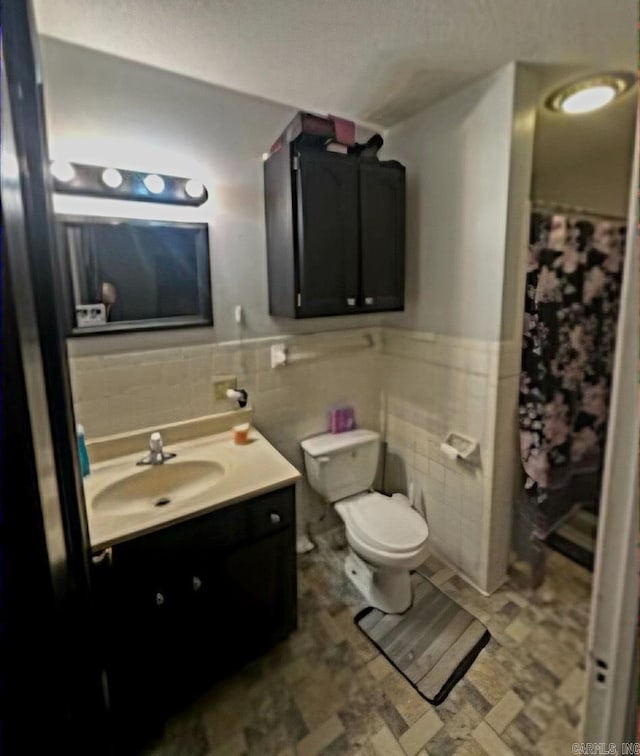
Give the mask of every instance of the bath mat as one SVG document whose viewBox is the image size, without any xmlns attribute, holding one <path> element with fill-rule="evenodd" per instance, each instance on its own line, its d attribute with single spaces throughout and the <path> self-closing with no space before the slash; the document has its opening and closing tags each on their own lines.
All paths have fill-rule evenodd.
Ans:
<svg viewBox="0 0 640 756">
<path fill-rule="evenodd" d="M 360 629 L 404 676 L 425 699 L 434 705 L 442 703 L 458 681 L 463 677 L 491 636 L 483 624 L 418 573 L 413 573 L 412 578 L 414 597 L 413 605 L 403 614 L 387 614 L 375 608 L 368 607 L 359 612 L 354 619 Z"/>
<path fill-rule="evenodd" d="M 597 529 L 597 515 L 584 507 L 579 506 L 545 540 L 546 544 L 589 570 L 593 572 Z"/>
</svg>

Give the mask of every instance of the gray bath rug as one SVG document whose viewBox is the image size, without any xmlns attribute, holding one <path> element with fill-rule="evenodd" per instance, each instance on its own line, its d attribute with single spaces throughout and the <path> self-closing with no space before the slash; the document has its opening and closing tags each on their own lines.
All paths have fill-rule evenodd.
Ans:
<svg viewBox="0 0 640 756">
<path fill-rule="evenodd" d="M 368 607 L 359 612 L 354 619 L 359 628 L 409 681 L 424 698 L 434 705 L 440 704 L 467 671 L 491 636 L 483 624 L 418 573 L 413 573 L 412 578 L 414 597 L 412 606 L 403 614 L 387 614 L 375 608 Z"/>
<path fill-rule="evenodd" d="M 587 569 L 593 572 L 598 519 L 596 514 L 585 507 L 578 505 L 570 515 L 552 532 L 545 538 L 545 543 Z"/>
</svg>

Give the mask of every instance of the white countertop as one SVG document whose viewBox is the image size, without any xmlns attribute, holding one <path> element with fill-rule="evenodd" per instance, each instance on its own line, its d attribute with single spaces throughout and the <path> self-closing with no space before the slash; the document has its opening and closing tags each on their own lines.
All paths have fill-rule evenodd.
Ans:
<svg viewBox="0 0 640 756">
<path fill-rule="evenodd" d="M 92 508 L 92 500 L 108 486 L 127 476 L 145 474 L 152 470 L 152 466 L 135 466 L 147 451 L 143 445 L 138 452 L 113 457 L 92 465 L 90 475 L 83 479 L 91 546 L 94 551 L 164 527 L 292 484 L 300 478 L 300 474 L 253 426 L 249 432 L 250 444 L 234 445 L 232 431 L 228 429 L 214 434 L 172 443 L 165 442 L 165 451 L 177 453 L 176 457 L 163 463 L 168 467 L 174 462 L 216 462 L 224 467 L 224 475 L 211 486 L 205 494 L 161 507 L 127 513 Z"/>
</svg>

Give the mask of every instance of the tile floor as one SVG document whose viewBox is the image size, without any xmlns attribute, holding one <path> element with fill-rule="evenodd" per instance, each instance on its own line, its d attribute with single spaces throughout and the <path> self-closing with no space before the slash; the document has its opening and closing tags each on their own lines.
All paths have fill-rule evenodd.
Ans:
<svg viewBox="0 0 640 756">
<path fill-rule="evenodd" d="M 524 589 L 524 576 L 515 570 L 506 584 L 489 598 L 482 596 L 431 555 L 425 564 L 433 582 L 487 625 L 493 637 L 467 674 L 438 708 L 428 704 L 359 631 L 351 619 L 364 602 L 341 571 L 345 547 L 344 532 L 339 528 L 317 539 L 319 548 L 299 560 L 299 629 L 285 642 L 232 677 L 216 685 L 192 707 L 167 723 L 161 739 L 145 752 L 145 756 L 301 756 L 349 754 L 360 756 L 438 756 L 569 755 L 572 742 L 579 740 L 586 635 L 588 623 L 591 574 L 558 553 L 550 553 L 546 582 L 536 593 Z"/>
</svg>

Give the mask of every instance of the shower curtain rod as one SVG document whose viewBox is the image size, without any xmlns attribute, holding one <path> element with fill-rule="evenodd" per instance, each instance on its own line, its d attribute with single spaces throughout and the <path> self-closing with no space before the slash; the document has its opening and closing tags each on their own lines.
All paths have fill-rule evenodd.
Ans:
<svg viewBox="0 0 640 756">
<path fill-rule="evenodd" d="M 534 200 L 530 203 L 533 209 L 542 209 L 554 212 L 589 215 L 609 220 L 613 220 L 626 223 L 627 219 L 621 216 L 606 214 L 592 209 L 576 206 L 566 205 L 555 202 L 549 202 L 542 200 Z"/>
</svg>

